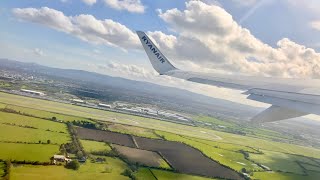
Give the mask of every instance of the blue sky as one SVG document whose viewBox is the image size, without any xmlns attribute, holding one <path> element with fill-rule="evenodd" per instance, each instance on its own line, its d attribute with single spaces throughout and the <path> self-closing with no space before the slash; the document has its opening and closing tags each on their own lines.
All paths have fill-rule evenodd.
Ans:
<svg viewBox="0 0 320 180">
<path fill-rule="evenodd" d="M 147 58 L 134 34 L 135 30 L 147 31 L 176 66 L 197 71 L 220 71 L 224 73 L 236 72 L 267 76 L 319 78 L 320 50 L 320 3 L 316 0 L 301 1 L 297 0 L 253 0 L 243 1 L 239 0 L 219 1 L 210 0 L 198 1 L 148 0 L 93 0 L 91 6 L 83 2 L 91 0 L 32 0 L 24 1 L 0 1 L 0 58 L 5 58 L 22 61 L 33 62 L 54 67 L 80 69 L 138 80 L 147 81 L 170 86 L 176 86 L 213 97 L 219 92 L 219 97 L 238 102 L 251 104 L 243 98 L 238 98 L 238 92 L 185 82 L 178 80 L 158 77 L 150 65 Z M 110 20 L 106 24 L 105 19 Z"/>
<path fill-rule="evenodd" d="M 89 6 L 80 1 L 71 0 L 64 2 L 57 0 L 35 0 L 21 1 L 14 0 L 10 1 L 1 1 L 0 20 L 1 29 L 0 32 L 2 44 L 8 43 L 12 46 L 21 48 L 32 49 L 42 47 L 47 53 L 58 54 L 71 52 L 65 49 L 71 48 L 74 51 L 79 50 L 98 49 L 109 54 L 111 58 L 118 58 L 123 60 L 131 56 L 116 49 L 99 45 L 94 45 L 80 40 L 67 34 L 61 33 L 41 25 L 28 22 L 22 22 L 13 17 L 12 12 L 12 8 L 26 8 L 31 7 L 35 8 L 48 7 L 62 12 L 67 16 L 75 16 L 81 14 L 90 14 L 94 16 L 98 19 L 111 19 L 126 26 L 131 30 L 158 31 L 174 34 L 166 23 L 158 17 L 157 9 L 165 10 L 174 8 L 185 9 L 185 1 L 179 1 L 164 0 L 158 1 L 143 1 L 141 2 L 146 8 L 144 13 L 133 13 L 123 10 L 117 10 L 110 7 L 101 0 L 96 2 L 96 4 Z M 259 7 L 247 18 L 242 22 L 241 26 L 249 29 L 254 36 L 273 47 L 276 46 L 277 41 L 285 37 L 296 42 L 307 46 L 319 51 L 320 32 L 310 28 L 309 22 L 320 17 L 318 13 L 308 13 L 309 10 L 302 7 L 293 7 L 286 1 L 279 1 L 270 0 Z M 218 1 L 218 4 L 223 7 L 226 11 L 232 15 L 235 21 L 239 22 L 259 1 L 251 1 L 255 3 L 242 4 L 239 0 L 233 1 Z M 5 58 L 18 58 L 20 52 L 14 52 L 15 56 L 2 50 L 1 56 Z M 19 58 L 19 60 L 26 61 L 34 61 L 31 55 L 30 59 Z M 140 53 L 136 53 L 137 58 L 144 58 Z M 52 63 L 44 61 L 45 64 L 50 64 L 59 66 L 59 64 Z M 73 53 L 70 57 L 80 56 Z M 82 56 L 79 59 L 87 58 Z"/>
</svg>

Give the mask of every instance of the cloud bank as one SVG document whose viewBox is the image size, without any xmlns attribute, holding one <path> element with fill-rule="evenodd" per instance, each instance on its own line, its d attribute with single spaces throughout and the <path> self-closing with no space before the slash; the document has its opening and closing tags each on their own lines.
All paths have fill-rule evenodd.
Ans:
<svg viewBox="0 0 320 180">
<path fill-rule="evenodd" d="M 46 26 L 51 28 L 74 36 L 84 41 L 95 44 L 102 44 L 110 46 L 118 47 L 124 49 L 135 49 L 139 47 L 139 40 L 134 32 L 127 28 L 126 26 L 114 21 L 110 19 L 100 20 L 96 19 L 94 16 L 86 14 L 81 14 L 77 16 L 66 16 L 63 12 L 53 9 L 47 7 L 43 7 L 38 9 L 34 8 L 16 8 L 12 11 L 15 16 L 20 20 L 27 21 Z"/>
<path fill-rule="evenodd" d="M 171 9 L 164 12 L 160 11 L 159 17 L 167 23 L 175 32 L 177 36 L 168 35 L 161 32 L 148 32 L 156 41 L 160 47 L 174 59 L 189 64 L 193 69 L 197 67 L 191 65 L 197 64 L 200 70 L 207 69 L 223 69 L 232 72 L 236 72 L 254 75 L 286 77 L 295 77 L 320 78 L 320 54 L 316 52 L 312 49 L 296 43 L 287 38 L 279 39 L 276 49 L 254 37 L 248 29 L 241 27 L 238 23 L 233 20 L 232 16 L 221 7 L 214 5 L 209 5 L 199 1 L 190 1 L 186 3 L 186 10 Z"/>
<path fill-rule="evenodd" d="M 159 9 L 159 18 L 168 24 L 170 30 L 174 31 L 174 35 L 166 34 L 160 31 L 147 32 L 165 54 L 181 67 L 195 71 L 206 71 L 210 72 L 217 69 L 229 72 L 243 73 L 249 75 L 306 78 L 320 78 L 320 54 L 313 49 L 304 46 L 294 42 L 287 38 L 283 38 L 277 42 L 276 48 L 264 43 L 250 33 L 248 29 L 241 27 L 226 10 L 214 3 L 209 4 L 199 1 L 188 1 L 184 10 L 175 9 L 171 9 L 164 11 Z M 96 44 L 102 44 L 110 46 L 118 47 L 125 50 L 142 49 L 139 40 L 134 32 L 125 26 L 110 19 L 100 20 L 91 15 L 83 14 L 75 16 L 67 16 L 62 12 L 45 7 L 37 9 L 35 8 L 19 8 L 13 9 L 13 13 L 18 19 L 43 25 L 72 35 L 84 41 Z M 137 2 L 135 1 L 121 1 L 121 3 L 130 2 Z M 314 26 L 316 29 L 317 25 L 315 22 Z"/>
</svg>

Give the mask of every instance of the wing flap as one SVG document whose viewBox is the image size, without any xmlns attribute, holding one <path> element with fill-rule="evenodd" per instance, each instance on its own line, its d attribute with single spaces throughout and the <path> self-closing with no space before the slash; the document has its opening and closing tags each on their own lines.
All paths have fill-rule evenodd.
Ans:
<svg viewBox="0 0 320 180">
<path fill-rule="evenodd" d="M 272 106 L 260 113 L 251 119 L 252 122 L 259 123 L 271 122 L 288 119 L 303 116 L 309 114 L 307 113 L 298 111 L 274 105 L 272 105 Z"/>
</svg>

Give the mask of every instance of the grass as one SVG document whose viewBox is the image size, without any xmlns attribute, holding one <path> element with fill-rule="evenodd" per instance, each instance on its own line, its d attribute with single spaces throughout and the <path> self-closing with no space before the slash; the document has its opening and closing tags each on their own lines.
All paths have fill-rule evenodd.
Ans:
<svg viewBox="0 0 320 180">
<path fill-rule="evenodd" d="M 257 127 L 255 127 L 243 126 L 243 124 L 238 122 L 239 123 L 229 121 L 221 120 L 213 117 L 205 116 L 201 115 L 203 116 L 195 116 L 194 119 L 199 122 L 203 122 L 206 123 L 206 126 L 211 126 L 211 128 L 218 129 L 221 131 L 226 132 L 241 132 L 246 134 L 246 136 L 255 137 L 259 137 L 257 138 L 272 140 L 272 139 L 281 140 L 285 139 L 293 141 L 297 141 L 291 137 L 275 131 L 270 130 Z"/>
<path fill-rule="evenodd" d="M 206 155 L 216 160 L 237 170 L 242 168 L 251 169 L 256 169 L 257 167 L 251 164 L 243 158 L 243 155 L 237 152 L 241 149 L 249 152 L 256 152 L 251 147 L 262 150 L 276 151 L 280 153 L 298 154 L 311 157 L 320 158 L 320 150 L 313 148 L 299 146 L 291 144 L 282 143 L 245 136 L 238 135 L 211 130 L 198 127 L 194 127 L 135 116 L 99 110 L 72 105 L 13 95 L 4 93 L 0 93 L 0 108 L 5 106 L 5 104 L 19 104 L 19 106 L 9 105 L 11 107 L 29 114 L 36 114 L 42 117 L 50 118 L 54 115 L 63 120 L 67 121 L 74 120 L 74 118 L 83 117 L 86 119 L 91 118 L 107 122 L 120 123 L 135 126 L 118 125 L 113 127 L 111 126 L 111 130 L 124 132 L 140 136 L 155 138 L 154 129 L 171 133 L 177 133 L 182 136 L 172 136 L 167 137 L 169 140 L 180 141 L 195 147 L 206 153 Z M 49 139 L 53 142 L 66 142 L 70 138 L 58 136 L 52 132 L 45 131 L 40 124 L 37 125 L 38 121 L 25 121 L 27 117 L 23 116 L 23 120 L 16 118 L 8 118 L 5 120 L 13 120 L 22 125 L 30 125 L 29 122 L 34 126 L 41 128 L 37 130 L 11 126 L 0 126 L 0 140 L 8 140 L 17 141 L 38 142 L 39 136 L 43 142 L 51 137 L 57 139 Z M 211 123 L 217 123 L 221 125 L 229 125 L 219 120 L 215 120 Z M 271 134 L 269 132 L 262 132 L 258 131 L 253 133 Z M 284 160 L 283 164 L 288 163 L 292 165 L 291 162 Z M 49 125 L 55 129 L 61 129 L 53 127 L 56 125 Z M 241 166 L 238 162 L 246 164 Z M 39 120 L 47 123 L 50 121 Z M 250 157 L 255 155 L 250 153 Z"/>
<path fill-rule="evenodd" d="M 279 171 L 286 172 L 290 172 L 303 175 L 304 174 L 304 170 L 300 167 L 297 161 L 304 163 L 305 163 L 312 164 L 317 166 L 317 164 L 313 161 L 307 158 L 301 156 L 297 156 L 283 153 L 268 151 L 264 151 L 263 150 L 264 154 L 250 154 L 250 159 L 258 163 L 266 166 L 270 168 L 271 170 L 276 171 L 281 170 Z M 320 172 L 320 167 L 318 167 L 318 168 Z"/>
<path fill-rule="evenodd" d="M 177 180 L 212 180 L 214 179 L 195 176 L 185 174 L 175 173 L 174 172 L 161 170 L 144 168 L 140 168 L 135 174 L 137 180 L 168 180 L 172 179 Z M 155 175 L 156 177 L 156 178 L 154 177 Z"/>
<path fill-rule="evenodd" d="M 217 148 L 211 145 L 210 145 L 200 142 L 194 140 L 188 139 L 184 137 L 170 133 L 156 131 L 159 135 L 163 136 L 166 140 L 173 141 L 181 142 L 189 145 L 197 149 L 198 149 L 207 156 L 216 161 L 233 169 L 237 171 L 241 171 L 242 168 L 245 168 L 249 170 L 263 170 L 244 158 L 244 155 L 238 152 L 228 150 Z M 222 145 L 221 143 L 219 147 L 223 148 L 223 144 Z M 228 147 L 230 146 L 228 143 Z"/>
<path fill-rule="evenodd" d="M 108 125 L 108 130 L 112 131 L 117 132 L 128 134 L 136 135 L 137 136 L 150 138 L 159 139 L 159 136 L 156 135 L 153 130 L 139 127 L 125 125 L 119 124 L 111 124 L 113 125 Z"/>
<path fill-rule="evenodd" d="M 140 168 L 136 173 L 135 171 L 135 176 L 137 179 L 138 180 L 157 180 L 153 175 L 151 171 L 147 168 Z"/>
<path fill-rule="evenodd" d="M 290 173 L 272 172 L 255 172 L 253 177 L 255 178 L 253 179 L 262 179 L 260 180 L 269 179 L 286 180 L 315 180 L 320 179 L 320 173 L 316 173 L 312 172 L 307 176 L 294 174 Z"/>
<path fill-rule="evenodd" d="M 94 180 L 106 179 L 129 180 L 129 178 L 122 175 L 123 170 L 127 168 L 126 164 L 119 159 L 106 157 L 106 163 L 92 163 L 88 161 L 84 164 L 81 164 L 80 169 L 76 171 L 67 169 L 62 166 L 36 166 L 26 165 L 14 167 L 12 168 L 10 178 L 12 180 L 18 179 L 31 180 L 36 179 L 40 179 L 44 177 L 49 180 L 62 179 L 70 179 L 79 180 L 96 179 Z M 108 166 L 109 172 L 105 172 Z"/>
<path fill-rule="evenodd" d="M 72 105 L 26 97 L 4 93 L 0 93 L 0 103 L 11 104 L 19 104 L 19 106 L 27 107 L 31 107 L 35 109 L 47 111 L 56 113 L 67 114 L 71 116 L 90 118 L 99 120 L 125 124 L 146 128 L 159 130 L 174 133 L 178 133 L 181 135 L 188 136 L 201 139 L 212 140 L 220 142 L 234 143 L 235 144 L 245 146 L 250 146 L 256 148 L 275 151 L 294 154 L 300 154 L 306 156 L 317 158 L 320 158 L 320 150 L 313 148 L 299 146 L 291 144 L 282 143 L 250 137 L 238 135 L 216 131 L 198 127 L 194 127 L 157 120 L 136 116 L 88 108 Z"/>
<path fill-rule="evenodd" d="M 40 141 L 46 144 L 47 140 L 50 140 L 52 145 L 56 143 L 59 144 L 66 143 L 70 141 L 70 138 L 68 134 L 64 134 L 56 132 L 52 132 L 44 130 L 37 129 L 33 129 L 20 127 L 8 125 L 0 124 L 0 130 L 1 128 L 0 135 L 0 141 L 5 142 L 3 141 L 16 142 L 22 142 L 37 143 Z"/>
<path fill-rule="evenodd" d="M 48 139 L 52 143 L 56 143 L 60 144 L 68 142 L 70 138 L 65 124 L 50 121 L 16 114 L 3 112 L 0 112 L 0 141 L 20 142 L 24 142 L 37 143 L 40 141 L 46 143 Z M 33 127 L 38 129 L 28 128 L 24 127 L 29 126 Z M 2 124 L 4 123 L 9 123 L 12 125 Z"/>
<path fill-rule="evenodd" d="M 152 169 L 153 174 L 157 177 L 158 180 L 168 180 L 172 179 L 177 180 L 209 180 L 209 178 L 207 178 L 196 176 L 189 175 L 185 174 L 175 173 L 173 172 L 160 170 Z M 210 179 L 212 180 L 211 177 Z"/>
<path fill-rule="evenodd" d="M 216 141 L 212 141 L 200 139 L 192 138 L 184 136 L 184 138 L 185 138 L 205 144 L 221 149 L 229 150 L 230 151 L 239 152 L 241 150 L 252 153 L 260 153 L 257 150 L 257 149 L 247 146 L 240 145 L 229 143 Z"/>
<path fill-rule="evenodd" d="M 6 166 L 4 162 L 0 161 L 0 180 L 1 178 L 1 177 L 5 175 L 5 170 Z"/>
<path fill-rule="evenodd" d="M 8 105 L 1 103 L 0 104 L 0 109 L 2 109 L 6 107 Z"/>
<path fill-rule="evenodd" d="M 87 140 L 80 140 L 81 143 L 85 151 L 89 153 L 91 152 L 104 151 L 110 152 L 112 150 L 110 146 L 104 142 L 100 142 Z"/>
<path fill-rule="evenodd" d="M 18 106 L 16 105 L 7 105 L 6 107 L 10 109 L 16 110 L 16 111 L 27 114 L 32 115 L 36 117 L 44 118 L 48 118 L 51 119 L 52 117 L 56 117 L 57 119 L 58 120 L 65 121 L 65 122 L 77 120 L 80 120 L 91 121 L 86 118 L 85 118 L 74 116 L 67 115 L 56 113 L 51 112 L 47 111 L 30 108 Z M 1 109 L 1 105 L 0 107 Z"/>
<path fill-rule="evenodd" d="M 33 144 L 27 144 L 7 143 L 0 143 L 0 159 L 6 160 L 7 159 L 17 160 L 21 161 L 25 160 L 28 161 L 32 161 L 49 162 L 51 157 L 56 153 L 59 152 L 59 146 L 57 145 L 53 145 Z"/>
<path fill-rule="evenodd" d="M 67 128 L 67 127 L 65 124 L 42 119 L 38 118 L 31 117 L 17 114 L 2 112 L 0 112 L 0 123 L 12 123 L 18 125 L 27 126 L 31 126 L 39 129 L 44 130 L 50 129 L 52 131 L 59 132 L 68 133 Z"/>
<path fill-rule="evenodd" d="M 307 164 L 302 164 L 303 167 L 309 171 L 315 171 L 320 173 L 320 168 L 319 164 L 318 166 Z"/>
</svg>

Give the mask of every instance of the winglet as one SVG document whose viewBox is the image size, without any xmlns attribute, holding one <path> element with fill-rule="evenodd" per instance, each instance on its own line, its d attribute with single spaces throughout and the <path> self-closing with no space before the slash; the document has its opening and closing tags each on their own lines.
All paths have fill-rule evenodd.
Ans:
<svg viewBox="0 0 320 180">
<path fill-rule="evenodd" d="M 169 71 L 177 69 L 168 61 L 168 60 L 160 51 L 145 33 L 141 31 L 137 31 L 137 35 L 138 35 L 140 40 L 147 55 L 153 67 L 160 75 L 164 74 Z"/>
</svg>

